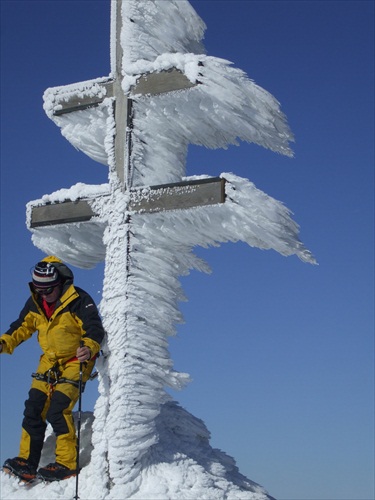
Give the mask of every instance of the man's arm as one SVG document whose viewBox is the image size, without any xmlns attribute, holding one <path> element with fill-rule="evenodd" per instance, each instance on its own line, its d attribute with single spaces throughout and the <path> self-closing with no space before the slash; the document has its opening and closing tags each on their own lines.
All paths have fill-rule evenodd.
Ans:
<svg viewBox="0 0 375 500">
<path fill-rule="evenodd" d="M 31 297 L 26 303 L 20 314 L 19 318 L 10 325 L 10 327 L 6 333 L 0 337 L 1 347 L 1 352 L 9 354 L 12 354 L 15 348 L 21 343 L 30 338 L 35 331 L 35 315 L 38 313 L 35 305 Z"/>
<path fill-rule="evenodd" d="M 91 351 L 90 356 L 96 355 L 100 349 L 100 345 L 104 338 L 105 333 L 97 307 L 90 295 L 82 289 L 75 287 L 80 296 L 80 300 L 74 305 L 72 311 L 80 321 L 83 332 L 82 338 L 85 347 L 87 347 Z M 81 361 L 80 357 L 86 356 L 83 351 L 79 351 L 80 347 L 77 350 L 77 358 Z"/>
</svg>

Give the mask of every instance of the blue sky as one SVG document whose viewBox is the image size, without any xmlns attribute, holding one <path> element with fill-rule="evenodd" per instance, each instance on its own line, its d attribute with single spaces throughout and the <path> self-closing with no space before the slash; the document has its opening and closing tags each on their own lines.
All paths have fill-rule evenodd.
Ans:
<svg viewBox="0 0 375 500">
<path fill-rule="evenodd" d="M 189 411 L 204 421 L 212 434 L 212 444 L 235 458 L 242 473 L 265 487 L 277 500 L 369 500 L 373 498 L 374 416 L 374 179 L 374 65 L 373 1 L 235 1 L 197 0 L 190 2 L 207 24 L 205 43 L 208 54 L 230 60 L 280 101 L 296 138 L 294 159 L 285 158 L 254 145 L 243 144 L 222 151 L 191 147 L 187 167 L 188 175 L 232 172 L 250 179 L 258 188 L 289 206 L 301 228 L 301 239 L 315 255 L 320 266 L 305 265 L 295 257 L 284 258 L 274 252 L 255 250 L 241 243 L 197 251 L 213 268 L 210 277 L 196 272 L 182 279 L 188 302 L 180 305 L 187 323 L 178 327 L 178 337 L 170 342 L 176 370 L 189 372 L 194 380 L 186 390 L 172 395 Z M 45 89 L 109 74 L 109 3 L 105 0 L 1 1 L 1 329 L 4 333 L 27 299 L 29 270 L 44 255 L 33 246 L 25 222 L 25 203 L 77 182 L 102 183 L 107 181 L 107 169 L 76 151 L 60 134 L 59 130 L 43 113 L 42 96 Z M 33 338 L 11 356 L 0 357 L 1 409 L 1 460 L 17 454 L 23 405 L 40 350 Z M 91 271 L 75 269 L 76 281 L 99 301 L 104 266 Z M 92 409 L 96 393 L 95 382 L 84 395 L 84 410 Z"/>
</svg>

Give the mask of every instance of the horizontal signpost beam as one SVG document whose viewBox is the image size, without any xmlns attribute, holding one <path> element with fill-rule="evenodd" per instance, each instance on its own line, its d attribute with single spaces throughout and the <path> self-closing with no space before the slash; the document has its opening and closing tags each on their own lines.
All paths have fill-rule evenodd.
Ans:
<svg viewBox="0 0 375 500">
<path fill-rule="evenodd" d="M 196 86 L 199 82 L 193 83 L 179 70 L 175 68 L 142 75 L 137 81 L 136 85 L 131 88 L 131 95 L 156 95 L 168 92 L 186 89 Z M 62 95 L 55 94 L 55 107 L 53 114 L 57 116 L 98 106 L 106 98 L 114 96 L 114 81 L 111 79 L 101 83 L 95 82 L 93 85 L 97 94 L 93 96 L 90 87 L 85 91 L 78 91 L 78 88 L 76 94 L 66 98 Z M 103 92 L 97 92 L 98 87 Z"/>
<path fill-rule="evenodd" d="M 178 210 L 217 204 L 225 202 L 225 179 L 219 178 L 210 178 L 176 183 L 159 186 L 153 186 L 145 188 L 132 189 L 128 209 L 137 213 L 152 213 L 173 210 Z M 88 199 L 79 199 L 75 201 L 67 200 L 63 202 L 32 206 L 30 227 L 35 228 L 69 223 L 86 222 L 98 215 L 93 210 Z"/>
<path fill-rule="evenodd" d="M 87 221 L 91 219 L 96 215 L 89 204 L 84 198 L 76 201 L 72 201 L 68 200 L 63 202 L 46 204 L 32 207 L 31 221 L 30 226 L 31 228 L 68 223 L 73 223 Z"/>
<path fill-rule="evenodd" d="M 171 210 L 178 210 L 222 203 L 225 201 L 225 180 L 220 178 L 210 178 L 196 181 L 189 181 L 158 186 L 152 186 L 143 190 L 132 190 L 130 205 L 130 210 L 142 213 L 142 212 L 149 213 Z"/>
<path fill-rule="evenodd" d="M 190 88 L 196 86 L 198 83 L 193 83 L 179 70 L 175 68 L 171 68 L 170 70 L 163 70 L 159 72 L 150 73 L 143 75 L 137 80 L 137 84 L 131 90 L 132 95 L 140 94 L 143 95 L 156 95 L 168 92 Z"/>
<path fill-rule="evenodd" d="M 103 102 L 105 98 L 109 97 L 113 97 L 113 80 L 109 80 L 109 81 L 98 84 L 96 83 L 95 85 L 103 90 L 98 95 L 94 96 L 90 95 L 89 91 L 87 95 L 84 95 L 84 92 L 79 92 L 75 95 L 66 99 L 62 96 L 60 101 L 58 98 L 59 97 L 56 93 L 55 102 L 56 100 L 55 107 L 56 106 L 53 112 L 53 115 L 58 116 L 69 113 L 94 107 L 98 105 Z"/>
</svg>

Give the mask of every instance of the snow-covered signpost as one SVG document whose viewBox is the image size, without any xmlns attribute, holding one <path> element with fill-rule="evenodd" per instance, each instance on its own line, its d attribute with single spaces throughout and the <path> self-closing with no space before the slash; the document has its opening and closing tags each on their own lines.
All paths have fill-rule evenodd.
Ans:
<svg viewBox="0 0 375 500">
<path fill-rule="evenodd" d="M 189 376 L 174 371 L 168 350 L 167 337 L 175 333 L 175 326 L 182 319 L 177 304 L 184 297 L 178 278 L 193 269 L 207 270 L 207 266 L 192 253 L 193 247 L 214 245 L 228 241 L 243 241 L 260 248 L 272 248 L 284 255 L 295 254 L 305 262 L 315 262 L 298 238 L 298 228 L 283 205 L 260 191 L 249 181 L 228 173 L 217 177 L 185 178 L 186 153 L 189 142 L 215 148 L 237 143 L 237 139 L 253 142 L 283 154 L 291 155 L 288 142 L 293 139 L 276 100 L 226 61 L 206 56 L 201 41 L 206 26 L 186 0 L 112 0 L 111 22 L 111 77 L 46 90 L 44 98 L 46 111 L 73 145 L 94 159 L 109 166 L 109 183 L 101 186 L 76 185 L 28 204 L 28 223 L 36 246 L 75 265 L 88 268 L 105 258 L 105 273 L 101 311 L 108 336 L 107 357 L 100 360 L 99 398 L 95 408 L 90 481 L 92 498 L 129 498 L 140 486 L 142 471 L 156 462 L 161 433 L 159 422 L 161 413 L 177 411 L 177 407 L 169 404 L 165 387 L 182 388 Z M 250 482 L 243 489 L 254 492 Z M 182 485 L 178 497 L 184 498 Z"/>
</svg>

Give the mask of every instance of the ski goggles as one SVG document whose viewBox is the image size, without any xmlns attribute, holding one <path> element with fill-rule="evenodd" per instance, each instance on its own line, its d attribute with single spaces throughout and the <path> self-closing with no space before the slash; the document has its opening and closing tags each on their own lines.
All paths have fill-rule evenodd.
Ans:
<svg viewBox="0 0 375 500">
<path fill-rule="evenodd" d="M 39 295 L 50 295 L 58 285 L 56 286 L 57 285 L 46 288 L 38 288 L 34 286 L 34 291 Z"/>
</svg>

